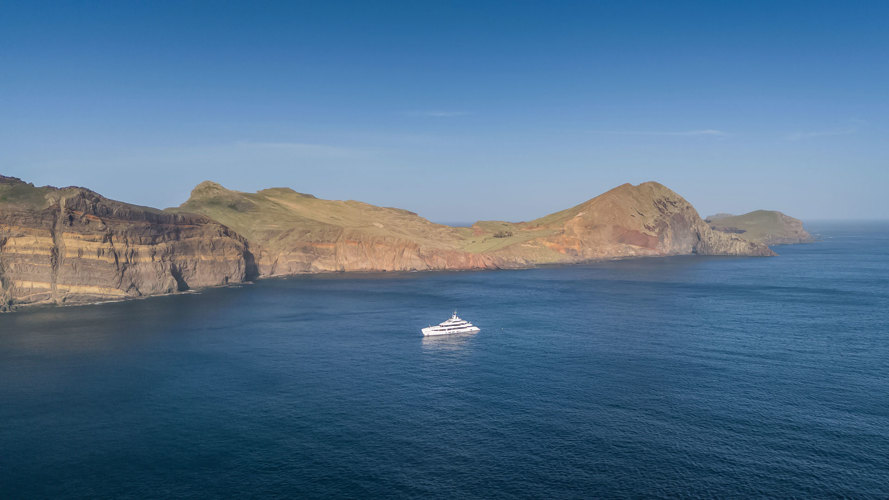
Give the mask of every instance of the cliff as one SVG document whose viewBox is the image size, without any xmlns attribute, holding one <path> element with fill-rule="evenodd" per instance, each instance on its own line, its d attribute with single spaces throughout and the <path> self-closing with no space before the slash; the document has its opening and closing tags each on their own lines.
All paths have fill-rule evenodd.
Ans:
<svg viewBox="0 0 889 500">
<path fill-rule="evenodd" d="M 706 221 L 712 229 L 723 232 L 735 234 L 744 239 L 769 245 L 807 243 L 813 241 L 813 237 L 805 230 L 802 221 L 776 211 L 757 210 L 743 215 L 718 214 L 707 218 Z"/>
<path fill-rule="evenodd" d="M 275 188 L 252 193 L 233 192 L 213 182 L 204 182 L 194 189 L 189 200 L 174 211 L 199 213 L 222 223 L 243 235 L 251 242 L 260 274 L 273 275 L 326 271 L 378 271 L 507 268 L 546 263 L 569 263 L 608 258 L 689 254 L 726 255 L 774 255 L 765 245 L 748 241 L 735 235 L 714 231 L 703 222 L 693 207 L 679 195 L 658 183 L 650 182 L 635 186 L 626 184 L 572 208 L 530 222 L 518 223 L 482 221 L 467 229 L 436 224 L 405 210 L 379 207 L 353 201 L 323 200 L 285 188 Z"/>
<path fill-rule="evenodd" d="M 15 178 L 0 176 L 0 311 L 18 305 L 48 303 L 83 303 L 160 294 L 243 281 L 257 275 L 245 240 L 228 228 L 199 215 L 172 214 L 107 199 L 87 189 L 74 187 L 59 189 L 51 187 L 34 187 Z"/>
<path fill-rule="evenodd" d="M 249 280 L 257 277 L 333 271 L 393 271 L 515 268 L 547 263 L 573 263 L 599 259 L 692 254 L 765 256 L 774 254 L 766 245 L 735 233 L 711 229 L 685 199 L 659 183 L 625 184 L 574 207 L 528 222 L 479 221 L 470 227 L 453 227 L 433 223 L 412 212 L 353 201 L 324 200 L 286 188 L 272 188 L 253 193 L 234 192 L 212 182 L 200 183 L 181 207 L 163 211 L 110 200 L 85 188 L 36 187 L 14 178 L 0 176 L 0 311 L 24 304 L 84 303 L 168 293 Z"/>
<path fill-rule="evenodd" d="M 530 222 L 513 225 L 512 235 L 520 235 L 528 231 L 543 231 L 547 233 L 504 246 L 493 253 L 500 255 L 523 255 L 534 263 L 548 258 L 539 252 L 544 248 L 554 253 L 552 262 L 578 262 L 590 260 L 626 257 L 679 255 L 687 254 L 765 256 L 775 255 L 766 245 L 747 241 L 734 235 L 714 231 L 703 221 L 690 203 L 673 191 L 656 182 L 647 182 L 636 186 L 625 184 L 569 209 Z"/>
</svg>

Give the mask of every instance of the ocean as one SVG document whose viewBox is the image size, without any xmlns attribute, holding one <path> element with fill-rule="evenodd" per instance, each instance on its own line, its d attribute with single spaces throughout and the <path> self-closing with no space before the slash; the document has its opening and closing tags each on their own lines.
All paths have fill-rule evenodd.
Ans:
<svg viewBox="0 0 889 500">
<path fill-rule="evenodd" d="M 289 497 L 552 498 L 700 496 L 888 497 L 889 483 L 889 223 L 812 223 L 807 226 L 821 238 L 812 244 L 776 247 L 777 258 L 679 257 L 601 262 L 585 265 L 482 272 L 335 274 L 263 280 L 251 285 L 92 306 L 30 309 L 0 316 L 0 498 L 59 497 Z M 453 311 L 482 328 L 478 334 L 423 339 L 419 328 L 446 320 Z"/>
</svg>

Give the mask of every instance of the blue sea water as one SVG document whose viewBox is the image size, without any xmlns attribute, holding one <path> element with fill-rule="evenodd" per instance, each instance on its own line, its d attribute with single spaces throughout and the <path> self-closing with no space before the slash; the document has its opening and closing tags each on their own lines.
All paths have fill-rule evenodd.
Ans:
<svg viewBox="0 0 889 500">
<path fill-rule="evenodd" d="M 431 498 L 708 496 L 889 497 L 889 226 L 885 223 L 811 225 L 822 238 L 815 244 L 778 247 L 778 258 L 683 257 L 618 261 L 517 271 L 306 276 L 186 295 L 93 306 L 37 309 L 0 316 L 0 497 L 191 497 L 220 496 L 357 497 L 396 496 Z M 477 335 L 422 339 L 419 328 L 445 320 L 453 309 L 482 328 Z"/>
</svg>

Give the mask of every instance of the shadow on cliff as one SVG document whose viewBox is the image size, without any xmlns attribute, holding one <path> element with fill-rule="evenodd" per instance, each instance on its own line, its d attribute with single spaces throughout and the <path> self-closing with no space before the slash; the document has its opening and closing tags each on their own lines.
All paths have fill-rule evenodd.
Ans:
<svg viewBox="0 0 889 500">
<path fill-rule="evenodd" d="M 260 275 L 258 267 L 256 263 L 254 255 L 250 250 L 249 246 L 245 246 L 244 256 L 245 262 L 245 281 L 255 281 Z"/>
</svg>

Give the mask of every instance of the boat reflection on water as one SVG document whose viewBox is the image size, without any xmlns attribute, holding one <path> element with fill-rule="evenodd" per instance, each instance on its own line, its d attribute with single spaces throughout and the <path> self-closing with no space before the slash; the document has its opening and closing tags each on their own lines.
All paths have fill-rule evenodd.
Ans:
<svg viewBox="0 0 889 500">
<path fill-rule="evenodd" d="M 423 350 L 431 352 L 454 352 L 461 351 L 470 346 L 476 336 L 475 332 L 467 333 L 433 336 L 422 336 L 422 342 Z"/>
</svg>

